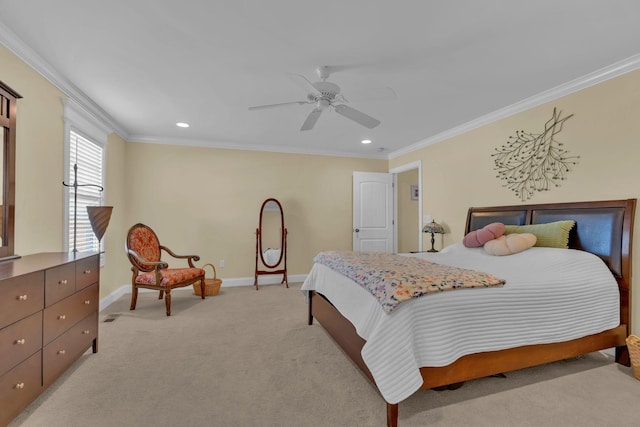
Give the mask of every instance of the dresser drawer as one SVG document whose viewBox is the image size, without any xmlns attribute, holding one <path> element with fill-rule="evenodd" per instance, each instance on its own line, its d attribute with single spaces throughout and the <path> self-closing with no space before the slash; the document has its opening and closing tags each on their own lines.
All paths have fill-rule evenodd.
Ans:
<svg viewBox="0 0 640 427">
<path fill-rule="evenodd" d="M 98 284 L 96 283 L 57 303 L 52 306 L 48 307 L 44 310 L 44 321 L 43 342 L 44 346 L 91 313 L 98 311 L 99 300 L 99 295 Z"/>
<path fill-rule="evenodd" d="M 77 261 L 75 270 L 76 280 L 76 290 L 80 290 L 99 281 L 99 254 L 88 258 Z"/>
<path fill-rule="evenodd" d="M 75 263 L 68 263 L 57 267 L 46 270 L 45 275 L 45 305 L 50 306 L 74 293 L 76 289 L 75 284 L 76 277 L 75 272 Z"/>
<path fill-rule="evenodd" d="M 23 276 L 6 279 L 0 283 L 0 328 L 7 326 L 44 308 L 44 293 L 43 289 L 44 279 L 44 271 L 38 271 Z"/>
<path fill-rule="evenodd" d="M 0 425 L 5 426 L 18 415 L 42 390 L 41 378 L 42 352 L 38 352 L 11 370 L 0 377 L 0 400 L 2 407 L 0 411 Z"/>
<path fill-rule="evenodd" d="M 43 352 L 43 382 L 45 387 L 47 387 L 93 344 L 93 340 L 98 338 L 98 315 L 97 311 L 90 314 L 62 335 L 44 347 Z"/>
<path fill-rule="evenodd" d="M 42 312 L 40 311 L 5 328 L 0 330 L 0 375 L 5 373 L 25 359 L 39 350 L 42 346 Z"/>
</svg>

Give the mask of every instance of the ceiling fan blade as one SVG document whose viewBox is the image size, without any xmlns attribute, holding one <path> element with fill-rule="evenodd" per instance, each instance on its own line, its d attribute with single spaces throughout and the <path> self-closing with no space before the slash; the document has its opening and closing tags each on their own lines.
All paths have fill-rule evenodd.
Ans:
<svg viewBox="0 0 640 427">
<path fill-rule="evenodd" d="M 295 101 L 293 102 L 287 102 L 283 103 L 271 104 L 258 106 L 254 106 L 247 108 L 250 110 L 255 110 L 266 109 L 270 108 L 277 107 L 292 105 L 301 105 L 313 103 L 314 102 L 308 101 Z"/>
<path fill-rule="evenodd" d="M 287 73 L 292 80 L 298 84 L 301 88 L 307 92 L 317 96 L 321 96 L 322 94 L 313 84 L 313 83 L 304 76 L 299 74 L 291 73 Z"/>
<path fill-rule="evenodd" d="M 375 127 L 379 125 L 380 121 L 372 117 L 353 108 L 343 104 L 339 104 L 334 106 L 335 111 L 340 114 L 370 129 Z"/>
<path fill-rule="evenodd" d="M 317 108 L 314 108 L 308 116 L 300 129 L 302 131 L 310 130 L 314 127 L 320 116 L 322 112 L 322 110 Z"/>
</svg>

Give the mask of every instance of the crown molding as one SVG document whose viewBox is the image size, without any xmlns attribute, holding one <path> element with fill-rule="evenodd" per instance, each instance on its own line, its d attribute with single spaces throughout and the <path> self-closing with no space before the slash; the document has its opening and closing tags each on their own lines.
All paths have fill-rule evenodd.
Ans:
<svg viewBox="0 0 640 427">
<path fill-rule="evenodd" d="M 115 120 L 91 99 L 47 62 L 21 39 L 0 21 L 0 43 L 25 63 L 41 75 L 52 84 L 97 119 L 102 122 L 102 127 L 107 128 L 111 131 L 115 132 L 122 138 L 127 140 L 128 134 Z"/>
<path fill-rule="evenodd" d="M 640 68 L 640 53 L 632 56 L 591 73 L 555 87 L 475 119 L 456 127 L 450 129 L 399 150 L 395 150 L 388 155 L 389 160 L 448 139 L 519 113 L 576 92 L 636 70 Z"/>
<path fill-rule="evenodd" d="M 197 140 L 181 140 L 151 136 L 131 135 L 104 110 L 70 81 L 62 75 L 0 21 L 0 43 L 78 104 L 102 123 L 102 127 L 117 133 L 124 141 L 242 150 L 345 157 L 380 159 L 390 160 L 489 124 L 589 87 L 625 74 L 640 68 L 640 53 L 591 73 L 475 119 L 403 148 L 389 153 L 380 152 L 366 154 L 353 152 L 349 153 L 326 150 L 312 150 L 278 146 L 245 145 L 239 146 L 232 142 L 216 142 Z"/>
<path fill-rule="evenodd" d="M 74 100 L 70 98 L 63 98 L 62 102 L 64 106 L 64 115 L 65 125 L 75 128 L 81 133 L 85 133 L 88 136 L 106 146 L 108 134 L 113 131 L 100 120 L 87 111 L 79 104 Z"/>
<path fill-rule="evenodd" d="M 141 135 L 131 135 L 127 142 L 169 145 L 189 146 L 193 147 L 214 148 L 245 151 L 255 151 L 281 153 L 289 154 L 316 155 L 336 157 L 343 157 L 372 159 L 387 160 L 387 156 L 385 152 L 367 153 L 345 152 L 337 151 L 294 148 L 282 146 L 267 146 L 251 144 L 240 144 L 232 142 L 186 139 L 152 137 Z"/>
<path fill-rule="evenodd" d="M 144 135 L 131 135 L 97 104 L 66 78 L 63 76 L 0 21 L 0 43 L 20 59 L 60 90 L 79 107 L 92 116 L 100 125 L 96 123 L 99 128 L 115 132 L 125 141 L 159 144 L 228 149 L 251 151 L 259 151 L 298 154 L 379 159 L 386 160 L 386 153 L 380 152 L 370 154 L 356 153 L 349 153 L 326 150 L 309 150 L 278 146 L 244 145 L 240 146 L 232 142 L 215 142 L 199 140 L 184 140 Z"/>
</svg>

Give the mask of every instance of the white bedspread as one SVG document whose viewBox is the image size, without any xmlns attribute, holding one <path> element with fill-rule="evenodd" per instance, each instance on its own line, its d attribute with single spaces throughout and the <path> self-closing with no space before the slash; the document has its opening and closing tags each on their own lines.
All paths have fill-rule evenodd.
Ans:
<svg viewBox="0 0 640 427">
<path fill-rule="evenodd" d="M 481 248 L 468 249 L 461 244 L 455 244 L 438 253 L 405 254 L 424 258 L 434 262 L 491 273 L 506 280 L 505 287 L 454 290 L 425 296 L 401 304 L 391 314 L 386 314 L 374 296 L 351 280 L 321 265 L 315 263 L 301 290 L 315 290 L 325 295 L 355 327 L 359 335 L 367 341 L 362 351 L 362 355 L 384 399 L 391 404 L 402 401 L 419 389 L 422 383 L 419 368 L 423 366 L 445 366 L 467 354 L 504 349 L 525 345 L 559 342 L 578 338 L 613 328 L 619 325 L 619 295 L 616 281 L 604 263 L 595 255 L 577 250 L 534 247 L 517 254 L 502 257 L 489 255 Z"/>
</svg>

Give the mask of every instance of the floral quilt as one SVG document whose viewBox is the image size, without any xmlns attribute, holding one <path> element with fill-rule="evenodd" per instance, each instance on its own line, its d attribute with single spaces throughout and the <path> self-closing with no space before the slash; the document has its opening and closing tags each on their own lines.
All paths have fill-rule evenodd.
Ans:
<svg viewBox="0 0 640 427">
<path fill-rule="evenodd" d="M 438 264 L 423 259 L 378 252 L 323 251 L 314 258 L 314 262 L 324 265 L 358 283 L 376 297 L 386 313 L 389 313 L 402 302 L 425 295 L 451 290 L 469 288 L 482 288 L 505 285 L 504 280 L 483 272 L 476 271 Z"/>
</svg>

